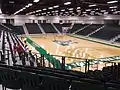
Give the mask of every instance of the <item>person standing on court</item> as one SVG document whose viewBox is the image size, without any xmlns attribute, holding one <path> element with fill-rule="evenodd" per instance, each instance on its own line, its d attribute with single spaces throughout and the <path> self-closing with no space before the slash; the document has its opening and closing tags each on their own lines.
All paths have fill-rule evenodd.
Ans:
<svg viewBox="0 0 120 90">
<path fill-rule="evenodd" d="M 22 59 L 22 55 L 24 52 L 24 50 L 22 46 L 18 43 L 17 47 L 17 51 L 20 58 L 21 61 Z"/>
<path fill-rule="evenodd" d="M 29 58 L 30 66 L 34 67 L 32 66 L 34 66 L 35 58 L 30 49 L 29 54 Z"/>
<path fill-rule="evenodd" d="M 29 48 L 27 44 L 26 40 L 24 40 L 24 44 L 25 54 L 25 58 L 28 62 L 28 60 Z"/>
<path fill-rule="evenodd" d="M 25 45 L 24 49 L 25 47 L 25 57 L 28 62 L 28 58 L 29 50 L 28 45 Z"/>
<path fill-rule="evenodd" d="M 26 63 L 25 56 L 25 51 L 22 46 L 18 43 L 17 49 L 21 62 L 22 60 L 22 65 L 24 65 L 25 67 Z"/>
<path fill-rule="evenodd" d="M 13 54 L 16 55 L 17 51 L 17 46 L 16 42 L 13 46 Z"/>
<path fill-rule="evenodd" d="M 16 59 L 17 53 L 17 46 L 16 42 L 13 46 L 13 62 L 14 64 L 18 61 Z"/>
</svg>

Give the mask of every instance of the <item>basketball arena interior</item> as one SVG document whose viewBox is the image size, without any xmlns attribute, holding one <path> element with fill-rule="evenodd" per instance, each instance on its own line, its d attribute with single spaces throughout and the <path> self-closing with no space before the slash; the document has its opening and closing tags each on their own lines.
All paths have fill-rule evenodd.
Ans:
<svg viewBox="0 0 120 90">
<path fill-rule="evenodd" d="M 0 0 L 0 90 L 120 90 L 120 0 Z"/>
</svg>

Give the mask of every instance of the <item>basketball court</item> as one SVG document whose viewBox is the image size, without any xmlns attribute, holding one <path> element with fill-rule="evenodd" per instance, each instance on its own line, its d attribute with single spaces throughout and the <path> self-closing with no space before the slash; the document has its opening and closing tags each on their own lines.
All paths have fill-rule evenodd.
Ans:
<svg viewBox="0 0 120 90">
<path fill-rule="evenodd" d="M 53 55 L 57 55 L 71 57 L 81 58 L 86 59 L 96 59 L 110 57 L 119 56 L 120 54 L 120 48 L 110 46 L 94 42 L 81 39 L 73 37 L 66 35 L 49 34 L 45 35 L 34 35 L 30 36 L 31 40 L 32 40 L 47 51 L 49 54 Z M 78 61 L 79 61 L 82 59 L 77 59 L 67 58 L 65 62 L 68 64 Z M 34 52 L 36 52 L 37 54 L 37 52 L 32 46 L 28 44 L 30 49 Z M 58 58 L 59 60 L 59 57 L 55 57 Z M 24 39 L 23 37 L 22 39 Z"/>
</svg>

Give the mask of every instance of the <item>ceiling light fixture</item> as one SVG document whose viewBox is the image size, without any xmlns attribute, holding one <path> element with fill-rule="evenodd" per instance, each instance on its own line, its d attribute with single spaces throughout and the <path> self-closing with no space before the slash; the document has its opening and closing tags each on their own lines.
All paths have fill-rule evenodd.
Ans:
<svg viewBox="0 0 120 90">
<path fill-rule="evenodd" d="M 117 6 L 112 6 L 114 7 L 108 7 L 111 8 L 117 8 Z"/>
<path fill-rule="evenodd" d="M 2 14 L 2 11 L 0 7 L 0 14 Z"/>
<path fill-rule="evenodd" d="M 86 11 L 91 11 L 91 9 L 87 9 Z"/>
<path fill-rule="evenodd" d="M 69 10 L 73 10 L 73 8 L 69 8 Z"/>
<path fill-rule="evenodd" d="M 34 4 L 30 3 L 29 2 L 28 6 L 32 6 Z"/>
<path fill-rule="evenodd" d="M 35 12 L 39 12 L 43 10 L 38 10 Z"/>
<path fill-rule="evenodd" d="M 38 2 L 41 0 L 34 0 L 33 2 L 37 3 Z"/>
<path fill-rule="evenodd" d="M 97 5 L 95 4 L 91 4 L 93 5 L 89 5 L 89 7 L 93 7 Z"/>
<path fill-rule="evenodd" d="M 44 8 L 43 11 L 44 9 L 44 11 L 48 9 Z"/>
<path fill-rule="evenodd" d="M 119 1 L 115 0 L 113 1 L 106 2 L 109 4 L 116 3 Z"/>
<path fill-rule="evenodd" d="M 48 9 L 53 9 L 53 7 L 49 7 Z"/>
<path fill-rule="evenodd" d="M 81 9 L 81 7 L 77 7 L 77 9 Z"/>
<path fill-rule="evenodd" d="M 60 10 L 63 11 L 65 11 L 65 9 Z"/>
<path fill-rule="evenodd" d="M 60 12 L 56 10 L 55 12 Z"/>
<path fill-rule="evenodd" d="M 60 6 L 58 5 L 52 7 L 57 8 Z"/>
<path fill-rule="evenodd" d="M 72 3 L 71 2 L 68 2 L 64 3 L 64 5 L 68 5 Z"/>
<path fill-rule="evenodd" d="M 18 14 L 19 13 L 24 10 L 33 5 L 34 4 L 30 3 L 21 9 L 15 12 L 14 15 Z"/>
</svg>

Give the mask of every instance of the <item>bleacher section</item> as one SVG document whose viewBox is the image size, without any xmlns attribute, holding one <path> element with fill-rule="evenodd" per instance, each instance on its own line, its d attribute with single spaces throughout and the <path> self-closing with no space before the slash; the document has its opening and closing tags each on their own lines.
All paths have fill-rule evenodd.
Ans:
<svg viewBox="0 0 120 90">
<path fill-rule="evenodd" d="M 23 27 L 24 26 L 13 26 L 12 24 L 8 24 L 4 23 L 3 25 L 4 25 L 9 28 L 12 29 L 13 32 L 19 35 L 25 34 Z"/>
<path fill-rule="evenodd" d="M 31 34 L 41 34 L 42 33 L 40 29 L 36 23 L 27 23 L 25 24 L 30 35 Z"/>
<path fill-rule="evenodd" d="M 1 25 L 0 26 L 0 30 L 6 30 L 6 28 Z"/>
<path fill-rule="evenodd" d="M 107 24 L 104 28 L 90 36 L 91 37 L 102 39 L 107 40 L 109 40 L 113 38 L 119 34 L 120 34 L 120 27 L 118 26 L 109 26 L 111 25 L 107 26 Z"/>
<path fill-rule="evenodd" d="M 55 69 L 38 67 L 34 67 L 17 65 L 14 66 L 0 65 L 0 83 L 6 87 L 12 89 L 19 89 L 21 88 L 23 90 L 119 90 L 120 88 L 120 84 L 119 77 L 120 73 L 118 70 L 120 69 L 120 65 L 111 66 L 103 68 L 103 70 L 101 71 L 97 70 L 93 71 L 89 71 L 89 72 L 85 74 L 80 72 L 72 71 L 66 71 Z"/>
<path fill-rule="evenodd" d="M 119 37 L 116 41 L 116 42 L 120 43 L 120 39 Z"/>
<path fill-rule="evenodd" d="M 102 25 L 95 24 L 91 24 L 91 25 L 80 31 L 76 33 L 76 34 L 85 36 L 93 32 L 101 27 Z"/>
<path fill-rule="evenodd" d="M 58 23 L 54 23 L 55 27 L 62 33 L 62 25 Z"/>
<path fill-rule="evenodd" d="M 15 28 L 14 32 L 19 35 L 25 34 L 23 27 L 24 26 L 15 26 Z"/>
<path fill-rule="evenodd" d="M 9 28 L 14 30 L 16 28 L 11 24 L 3 23 L 3 25 L 7 26 Z"/>
<path fill-rule="evenodd" d="M 68 32 L 72 33 L 86 26 L 88 24 L 74 24 L 74 27 L 73 25 L 72 30 L 71 28 Z"/>
<path fill-rule="evenodd" d="M 57 32 L 54 28 L 50 23 L 42 23 L 40 24 L 41 26 L 45 32 L 46 33 L 57 33 Z"/>
</svg>

